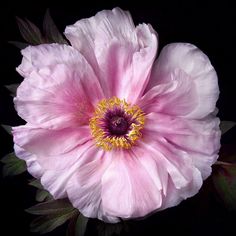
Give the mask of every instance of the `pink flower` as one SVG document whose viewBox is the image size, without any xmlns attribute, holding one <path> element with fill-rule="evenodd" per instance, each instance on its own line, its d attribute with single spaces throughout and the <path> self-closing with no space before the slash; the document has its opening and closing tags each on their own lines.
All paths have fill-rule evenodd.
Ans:
<svg viewBox="0 0 236 236">
<path fill-rule="evenodd" d="M 17 70 L 24 78 L 17 91 L 17 95 L 14 100 L 17 113 L 28 123 L 13 129 L 16 155 L 27 162 L 29 172 L 41 181 L 43 185 L 56 199 L 68 197 L 74 206 L 86 216 L 96 218 L 109 222 L 117 222 L 120 218 L 124 219 L 142 217 L 150 213 L 175 206 L 183 200 L 196 194 L 204 181 L 211 173 L 211 166 L 217 159 L 220 142 L 219 119 L 215 117 L 214 112 L 219 93 L 216 73 L 207 56 L 193 45 L 185 43 L 174 43 L 166 45 L 155 62 L 158 44 L 157 34 L 150 25 L 142 24 L 135 27 L 129 13 L 116 8 L 111 11 L 102 11 L 90 18 L 81 20 L 66 28 L 65 34 L 72 46 L 53 44 L 46 44 L 28 47 L 22 51 L 23 59 Z"/>
</svg>

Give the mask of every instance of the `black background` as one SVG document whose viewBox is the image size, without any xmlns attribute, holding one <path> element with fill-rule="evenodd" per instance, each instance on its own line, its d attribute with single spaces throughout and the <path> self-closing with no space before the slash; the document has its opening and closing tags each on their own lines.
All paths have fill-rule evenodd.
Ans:
<svg viewBox="0 0 236 236">
<path fill-rule="evenodd" d="M 0 32 L 1 38 L 0 49 L 0 84 L 0 123 L 16 126 L 24 122 L 17 116 L 12 102 L 12 98 L 3 85 L 20 82 L 21 78 L 15 71 L 15 67 L 20 64 L 21 58 L 19 50 L 6 42 L 10 40 L 23 41 L 18 30 L 15 20 L 15 16 L 26 17 L 41 27 L 44 12 L 49 8 L 52 16 L 62 33 L 66 25 L 72 24 L 79 19 L 92 16 L 98 11 L 105 9 L 110 9 L 117 6 L 130 11 L 136 24 L 144 22 L 152 25 L 159 35 L 159 48 L 161 49 L 165 44 L 173 42 L 187 42 L 195 44 L 208 55 L 218 74 L 220 90 L 220 98 L 218 102 L 219 116 L 222 120 L 236 120 L 236 112 L 235 105 L 236 99 L 235 74 L 236 64 L 235 29 L 236 8 L 228 1 L 182 1 L 157 1 L 153 4 L 146 1 L 133 3 L 125 1 L 111 1 L 107 3 L 100 1 L 96 3 L 89 1 L 85 2 L 79 1 L 72 3 L 68 1 L 58 2 L 53 4 L 36 1 L 15 3 L 10 1 L 0 6 Z M 183 202 L 178 206 L 156 214 L 142 221 L 132 222 L 128 233 L 122 235 L 223 235 L 235 235 L 236 231 L 235 226 L 236 218 L 234 213 L 225 208 L 219 198 L 214 192 L 210 177 L 205 183 L 199 194 L 194 197 Z M 1 179 L 0 186 L 0 204 L 1 209 L 0 236 L 21 235 L 33 235 L 28 232 L 28 226 L 33 217 L 24 212 L 24 209 L 34 204 L 34 196 L 35 190 L 26 184 L 30 177 L 27 173 L 20 176 Z M 3 156 L 12 150 L 12 138 L 1 128 L 0 139 L 0 155 Z M 92 220 L 89 224 L 87 235 L 96 235 L 96 221 Z M 229 142 L 236 137 L 234 128 L 222 142 Z M 52 235 L 65 235 L 65 227 L 59 227 Z"/>
</svg>

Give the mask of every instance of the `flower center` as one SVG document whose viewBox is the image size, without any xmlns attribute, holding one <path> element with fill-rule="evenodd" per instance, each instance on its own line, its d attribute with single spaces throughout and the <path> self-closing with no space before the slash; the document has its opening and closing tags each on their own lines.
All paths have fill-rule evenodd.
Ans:
<svg viewBox="0 0 236 236">
<path fill-rule="evenodd" d="M 128 127 L 128 121 L 123 117 L 118 116 L 114 116 L 108 121 L 109 123 L 109 130 L 111 134 L 118 135 L 125 135 L 127 131 Z"/>
<path fill-rule="evenodd" d="M 125 101 L 115 97 L 108 99 L 104 99 L 99 102 L 95 110 L 94 115 L 90 120 L 89 123 L 92 135 L 96 142 L 97 146 L 101 147 L 105 150 L 110 150 L 114 148 L 123 148 L 127 149 L 131 148 L 134 144 L 141 136 L 141 130 L 143 129 L 145 121 L 145 116 L 142 110 L 136 105 L 132 106 Z"/>
</svg>

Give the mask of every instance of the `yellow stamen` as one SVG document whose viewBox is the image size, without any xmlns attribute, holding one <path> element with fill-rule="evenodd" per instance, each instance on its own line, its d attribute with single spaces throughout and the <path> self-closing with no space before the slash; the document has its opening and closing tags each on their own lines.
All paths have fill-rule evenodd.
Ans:
<svg viewBox="0 0 236 236">
<path fill-rule="evenodd" d="M 116 97 L 113 97 L 109 99 L 104 99 L 99 102 L 95 110 L 94 115 L 90 120 L 89 123 L 92 135 L 95 140 L 97 145 L 105 150 L 110 150 L 114 148 L 119 148 L 130 149 L 141 136 L 141 130 L 143 129 L 145 121 L 145 115 L 143 111 L 136 105 L 132 106 L 124 100 L 122 100 Z M 112 111 L 114 108 L 118 108 L 122 109 L 125 113 L 127 115 L 134 121 L 130 126 L 126 134 L 123 136 L 108 135 L 102 126 L 102 120 L 105 116 L 108 111 Z"/>
</svg>

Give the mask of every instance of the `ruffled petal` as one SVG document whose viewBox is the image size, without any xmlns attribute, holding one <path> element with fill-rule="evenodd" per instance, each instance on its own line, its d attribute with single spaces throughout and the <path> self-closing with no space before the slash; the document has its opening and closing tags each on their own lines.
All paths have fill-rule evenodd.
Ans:
<svg viewBox="0 0 236 236">
<path fill-rule="evenodd" d="M 143 24 L 135 27 L 129 13 L 125 12 L 118 8 L 116 8 L 111 11 L 102 11 L 98 13 L 93 17 L 81 20 L 77 22 L 73 25 L 66 28 L 65 33 L 66 36 L 70 41 L 73 47 L 77 48 L 93 66 L 94 70 L 98 76 L 106 97 L 116 96 L 122 98 L 124 98 L 131 103 L 135 103 L 136 99 L 141 96 L 148 82 L 150 72 L 157 50 L 157 39 L 156 34 L 150 25 Z"/>
<path fill-rule="evenodd" d="M 211 113 L 215 110 L 215 106 L 219 95 L 219 90 L 218 86 L 217 75 L 208 58 L 208 57 L 195 46 L 190 44 L 184 43 L 173 43 L 164 47 L 164 48 L 161 52 L 159 57 L 153 68 L 153 69 L 149 85 L 148 86 L 149 89 L 157 85 L 169 82 L 171 77 L 168 75 L 177 69 L 183 70 L 189 77 L 193 81 L 196 91 L 196 96 L 197 104 L 193 110 L 187 114 L 184 114 L 187 118 L 200 119 L 206 116 Z"/>
<path fill-rule="evenodd" d="M 43 68 L 53 66 L 60 64 L 65 64 L 70 65 L 78 63 L 82 60 L 82 55 L 76 50 L 73 47 L 66 45 L 54 43 L 52 44 L 43 44 L 35 46 L 29 46 L 22 50 L 21 51 L 23 58 L 21 64 L 15 69 L 24 77 L 28 77 L 32 72 L 41 68 Z"/>
<path fill-rule="evenodd" d="M 23 52 L 24 57 L 22 61 L 31 59 L 31 67 L 25 68 L 23 61 L 17 70 L 27 77 L 21 84 L 17 90 L 17 95 L 14 100 L 16 109 L 21 117 L 28 122 L 35 125 L 46 128 L 53 128 L 53 129 L 76 126 L 87 123 L 94 109 L 94 107 L 104 96 L 99 83 L 90 66 L 78 51 L 68 46 L 55 44 L 51 45 L 42 45 L 26 48 Z"/>
<path fill-rule="evenodd" d="M 50 155 L 56 155 L 68 152 L 73 149 L 77 146 L 82 144 L 86 142 L 91 139 L 90 131 L 88 126 L 84 126 L 75 128 L 67 128 L 59 130 L 48 130 L 30 126 L 28 125 L 23 126 L 13 127 L 13 132 L 14 142 L 19 146 L 28 152 L 33 154 L 45 156 Z"/>
</svg>

